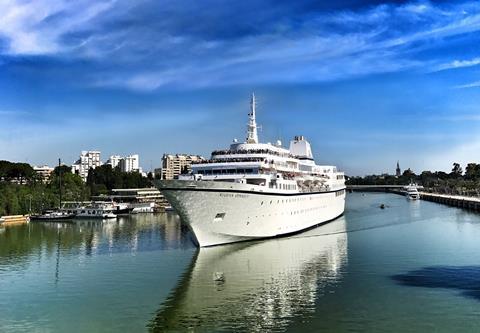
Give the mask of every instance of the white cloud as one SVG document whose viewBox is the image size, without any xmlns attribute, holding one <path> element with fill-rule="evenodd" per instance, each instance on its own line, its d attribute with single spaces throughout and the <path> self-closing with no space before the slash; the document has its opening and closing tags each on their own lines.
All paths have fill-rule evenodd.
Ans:
<svg viewBox="0 0 480 333">
<path fill-rule="evenodd" d="M 87 27 L 88 23 L 103 12 L 112 7 L 115 1 L 91 1 L 81 0 L 73 2 L 65 0 L 32 0 L 28 1 L 14 0 L 8 0 L 0 2 L 0 13 L 2 13 L 0 21 L 0 36 L 7 40 L 8 46 L 5 53 L 12 55 L 34 55 L 51 54 L 66 51 L 60 40 L 63 35 L 70 32 L 74 32 Z"/>
<path fill-rule="evenodd" d="M 439 65 L 435 70 L 436 71 L 440 71 L 452 69 L 453 69 L 476 66 L 480 64 L 480 57 L 478 57 L 468 60 L 456 60 L 443 64 Z"/>
<path fill-rule="evenodd" d="M 476 81 L 474 82 L 462 85 L 455 86 L 454 88 L 456 89 L 460 89 L 473 88 L 480 87 L 480 81 Z"/>
</svg>

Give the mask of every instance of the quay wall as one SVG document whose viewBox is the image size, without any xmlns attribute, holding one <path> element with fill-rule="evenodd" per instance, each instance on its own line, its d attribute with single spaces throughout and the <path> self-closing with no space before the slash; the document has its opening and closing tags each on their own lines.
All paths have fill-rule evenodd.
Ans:
<svg viewBox="0 0 480 333">
<path fill-rule="evenodd" d="M 480 211 L 480 198 L 473 197 L 455 196 L 439 194 L 420 192 L 420 196 L 422 200 L 430 201 L 443 204 L 460 208 L 468 209 L 469 210 Z"/>
</svg>

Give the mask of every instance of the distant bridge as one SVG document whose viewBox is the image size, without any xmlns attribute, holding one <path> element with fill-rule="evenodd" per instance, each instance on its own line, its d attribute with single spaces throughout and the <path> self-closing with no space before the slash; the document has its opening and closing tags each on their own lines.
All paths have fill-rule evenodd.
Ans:
<svg viewBox="0 0 480 333">
<path fill-rule="evenodd" d="M 351 190 L 358 189 L 386 189 L 390 188 L 395 189 L 400 189 L 405 187 L 405 185 L 346 185 L 347 189 L 353 189 Z"/>
<path fill-rule="evenodd" d="M 403 190 L 406 185 L 347 185 L 346 188 L 350 191 L 388 191 L 386 190 L 396 191 Z M 419 190 L 423 189 L 423 186 L 416 186 Z"/>
</svg>

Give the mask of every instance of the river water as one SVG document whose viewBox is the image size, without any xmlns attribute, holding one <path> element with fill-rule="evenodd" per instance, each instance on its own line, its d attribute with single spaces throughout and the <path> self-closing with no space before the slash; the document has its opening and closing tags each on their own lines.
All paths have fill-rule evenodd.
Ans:
<svg viewBox="0 0 480 333">
<path fill-rule="evenodd" d="M 328 224 L 291 237 L 255 242 L 248 242 L 199 250 L 193 245 L 189 231 L 183 227 L 175 214 L 138 215 L 107 222 L 86 221 L 70 224 L 40 223 L 0 228 L 0 332 L 139 332 L 143 331 L 200 332 L 349 332 L 354 331 L 377 332 L 480 332 L 480 215 L 462 210 L 424 201 L 411 202 L 398 195 L 353 193 L 347 195 L 347 209 L 344 216 Z M 378 208 L 383 202 L 385 209 Z"/>
</svg>

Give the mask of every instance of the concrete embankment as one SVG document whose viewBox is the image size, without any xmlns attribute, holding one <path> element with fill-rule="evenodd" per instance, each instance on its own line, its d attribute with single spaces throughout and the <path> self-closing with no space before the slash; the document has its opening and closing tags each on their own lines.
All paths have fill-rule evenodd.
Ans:
<svg viewBox="0 0 480 333">
<path fill-rule="evenodd" d="M 422 200 L 425 200 L 445 204 L 451 206 L 468 209 L 478 211 L 480 211 L 480 198 L 450 195 L 421 192 L 420 195 Z"/>
</svg>

